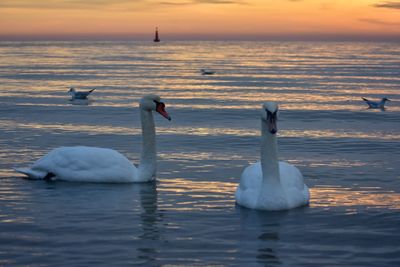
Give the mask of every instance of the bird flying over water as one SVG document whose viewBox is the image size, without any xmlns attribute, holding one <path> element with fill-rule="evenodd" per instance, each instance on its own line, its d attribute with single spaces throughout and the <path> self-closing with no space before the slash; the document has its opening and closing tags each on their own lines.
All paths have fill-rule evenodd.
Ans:
<svg viewBox="0 0 400 267">
<path fill-rule="evenodd" d="M 382 98 L 380 102 L 377 102 L 371 101 L 363 97 L 362 98 L 366 103 L 369 107 L 370 108 L 377 108 L 384 109 L 384 104 L 385 106 L 386 101 L 392 101 L 387 98 L 386 97 Z"/>
</svg>

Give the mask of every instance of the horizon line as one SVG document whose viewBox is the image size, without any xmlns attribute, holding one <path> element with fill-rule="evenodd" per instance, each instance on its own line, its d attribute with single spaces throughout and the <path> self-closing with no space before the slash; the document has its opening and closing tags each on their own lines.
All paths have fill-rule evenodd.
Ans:
<svg viewBox="0 0 400 267">
<path fill-rule="evenodd" d="M 161 33 L 160 36 L 161 41 L 334 41 L 359 41 L 378 42 L 383 41 L 396 42 L 400 42 L 400 35 L 394 34 L 342 34 L 338 33 L 324 34 L 297 34 L 239 34 L 185 34 Z M 107 33 L 103 34 L 95 33 L 89 33 L 85 34 L 0 34 L 0 41 L 152 41 L 154 36 L 150 34 L 116 33 Z"/>
</svg>

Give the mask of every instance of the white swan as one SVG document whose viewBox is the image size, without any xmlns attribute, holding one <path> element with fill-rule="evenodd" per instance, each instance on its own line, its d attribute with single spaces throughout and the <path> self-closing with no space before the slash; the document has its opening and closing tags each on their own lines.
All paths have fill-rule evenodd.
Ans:
<svg viewBox="0 0 400 267">
<path fill-rule="evenodd" d="M 29 168 L 19 168 L 15 170 L 26 175 L 31 179 L 54 179 L 70 181 L 126 183 L 135 182 L 147 182 L 155 179 L 156 169 L 156 155 L 155 128 L 152 110 L 156 111 L 169 120 L 171 119 L 165 109 L 165 104 L 160 101 L 160 97 L 155 95 L 145 95 L 140 102 L 140 111 L 143 137 L 142 150 L 139 167 L 137 168 L 124 156 L 115 150 L 103 148 L 79 146 L 73 147 L 61 147 L 53 150 L 38 160 Z"/>
<path fill-rule="evenodd" d="M 277 127 L 278 105 L 273 102 L 268 102 L 263 105 L 261 117 L 262 132 L 261 151 L 261 161 L 247 167 L 243 172 L 235 195 L 236 201 L 239 205 L 253 209 L 268 210 L 285 210 L 305 205 L 309 203 L 310 196 L 308 187 L 304 184 L 304 180 L 300 171 L 294 166 L 288 163 L 278 161 L 277 132 Z"/>
</svg>

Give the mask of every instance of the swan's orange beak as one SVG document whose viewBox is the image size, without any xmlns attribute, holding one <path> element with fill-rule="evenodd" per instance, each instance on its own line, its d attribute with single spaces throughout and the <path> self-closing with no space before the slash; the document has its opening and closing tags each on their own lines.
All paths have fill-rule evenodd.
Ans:
<svg viewBox="0 0 400 267">
<path fill-rule="evenodd" d="M 165 108 L 165 104 L 162 102 L 157 102 L 156 111 L 164 117 L 170 121 L 171 121 L 171 117 L 169 115 L 166 111 Z"/>
</svg>

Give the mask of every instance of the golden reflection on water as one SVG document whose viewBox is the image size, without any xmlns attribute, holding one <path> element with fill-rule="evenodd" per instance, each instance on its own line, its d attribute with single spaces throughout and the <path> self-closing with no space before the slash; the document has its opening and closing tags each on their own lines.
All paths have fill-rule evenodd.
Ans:
<svg viewBox="0 0 400 267">
<path fill-rule="evenodd" d="M 234 204 L 233 193 L 237 185 L 237 183 L 204 181 L 193 181 L 181 178 L 174 179 L 166 179 L 161 181 L 157 189 L 158 192 L 165 193 L 169 196 L 168 199 L 171 199 L 171 202 L 164 202 L 159 204 L 159 208 L 180 211 L 192 211 L 199 210 L 220 209 L 224 209 L 230 207 Z M 185 201 L 179 201 L 181 196 Z"/>
<path fill-rule="evenodd" d="M 16 190 L 12 185 L 3 184 L 0 188 L 0 200 L 3 205 L 7 208 L 20 211 L 26 211 L 30 208 L 23 204 L 27 203 L 32 196 L 29 191 L 22 191 Z M 35 220 L 33 217 L 25 215 L 18 215 L 3 213 L 5 214 L 0 214 L 0 223 L 31 223 Z M 0 175 L 7 174 L 1 170 Z"/>
<path fill-rule="evenodd" d="M 379 109 L 368 110 L 366 105 L 363 103 L 355 101 L 349 101 L 349 103 L 314 103 L 301 101 L 302 106 L 297 102 L 286 102 L 281 105 L 281 109 L 288 110 L 316 111 L 333 111 L 344 110 L 359 111 L 378 112 L 383 111 Z M 219 103 L 214 104 L 210 103 L 203 104 L 197 103 L 196 104 L 189 101 L 186 103 L 180 103 L 168 104 L 168 108 L 172 106 L 175 108 L 185 109 L 208 110 L 212 109 L 219 110 L 233 110 L 237 109 L 244 110 L 258 110 L 261 106 L 262 102 L 271 100 L 272 101 L 281 102 L 280 99 L 274 100 L 271 98 L 262 98 L 258 102 L 250 103 L 246 102 L 242 103 L 226 102 L 223 105 Z M 104 98 L 100 101 L 97 101 L 93 96 L 91 99 L 90 105 L 101 107 L 124 107 L 129 108 L 137 106 L 133 102 L 137 102 L 137 98 L 131 101 L 118 102 L 112 101 L 118 97 L 110 97 Z M 58 103 L 20 103 L 19 106 L 32 106 L 55 107 L 65 107 L 65 103 L 72 105 L 75 104 L 66 98 L 64 99 L 66 100 Z M 391 112 L 400 111 L 400 106 L 388 106 L 385 110 Z M 64 97 L 60 97 L 46 96 L 46 97 L 60 100 L 65 98 Z M 168 94 L 163 94 L 164 99 L 168 98 Z M 6 95 L 14 97 L 18 96 L 17 94 L 13 95 Z M 218 100 L 214 95 L 211 98 Z"/>
<path fill-rule="evenodd" d="M 161 179 L 157 187 L 157 191 L 166 196 L 159 199 L 158 208 L 166 210 L 185 211 L 230 209 L 235 205 L 234 194 L 238 184 L 234 182 L 204 181 L 195 181 L 182 178 L 176 178 L 174 179 Z M 316 186 L 310 189 L 311 195 L 310 208 L 319 208 L 328 209 L 340 207 L 346 208 L 346 212 L 357 213 L 357 209 L 361 207 L 369 209 L 389 209 L 400 210 L 400 194 L 396 192 L 382 189 L 378 187 L 370 187 L 352 188 L 336 186 Z M 10 201 L 29 201 L 30 195 L 26 192 L 15 192 L 15 188 L 8 186 L 2 186 L 0 189 L 0 200 L 5 202 Z M 16 218 L 12 219 L 7 217 L 5 218 L 0 218 L 1 221 L 16 220 L 25 222 L 29 221 L 29 218 Z M 2 175 L 11 176 L 9 172 L 2 171 Z"/>
<path fill-rule="evenodd" d="M 188 152 L 184 151 L 186 152 L 180 152 L 176 153 L 172 152 L 164 153 L 158 153 L 158 157 L 162 159 L 169 160 L 190 161 L 197 161 L 208 160 L 212 159 L 213 161 L 226 160 L 238 160 L 243 159 L 243 156 L 239 155 L 229 155 L 229 159 L 226 154 L 222 152 L 221 153 L 215 152 L 197 152 L 199 151 L 193 152 Z M 203 167 L 206 165 L 202 164 L 201 166 L 196 166 L 199 167 Z"/>
<path fill-rule="evenodd" d="M 378 187 L 372 188 L 363 188 L 357 189 L 338 187 L 321 187 L 310 188 L 312 198 L 311 201 L 311 207 L 325 207 L 340 206 L 345 207 L 362 206 L 366 206 L 369 208 L 377 208 L 400 209 L 400 194 L 393 191 L 385 191 Z"/>
<path fill-rule="evenodd" d="M 225 209 L 234 205 L 234 193 L 238 184 L 231 182 L 194 181 L 180 178 L 168 179 L 161 180 L 157 190 L 172 196 L 177 203 L 161 203 L 160 207 L 164 209 L 185 210 Z M 400 194 L 393 191 L 386 191 L 378 187 L 368 187 L 356 189 L 336 186 L 318 186 L 310 188 L 311 196 L 310 208 L 322 208 L 327 209 L 337 207 L 347 207 L 353 212 L 357 212 L 356 207 L 396 209 L 400 209 Z M 184 196 L 184 202 L 179 202 L 175 197 Z"/>
<path fill-rule="evenodd" d="M 59 130 L 69 132 L 85 132 L 89 134 L 108 134 L 133 135 L 141 134 L 141 129 L 138 127 L 129 127 L 102 125 L 68 124 L 52 124 L 21 122 L 15 122 L 11 120 L 0 120 L 0 127 L 5 130 L 26 129 L 32 129 L 52 131 Z M 340 130 L 336 131 L 327 129 L 322 130 L 281 130 L 279 136 L 284 137 L 322 138 L 347 138 L 370 139 L 383 140 L 400 141 L 400 134 L 375 131 L 375 132 L 342 131 Z M 200 136 L 226 136 L 228 135 L 246 137 L 247 136 L 260 136 L 260 129 L 240 129 L 216 127 L 211 128 L 207 127 L 157 127 L 157 132 L 161 134 L 174 134 Z"/>
<path fill-rule="evenodd" d="M 295 87 L 274 86 L 268 85 L 262 86 L 248 82 L 245 86 L 241 83 L 237 84 L 227 84 L 224 80 L 208 81 L 196 79 L 190 79 L 182 81 L 181 77 L 167 77 L 163 83 L 168 84 L 167 88 L 161 88 L 155 89 L 154 93 L 159 93 L 165 99 L 170 101 L 174 108 L 209 109 L 258 109 L 262 101 L 275 101 L 280 103 L 283 110 L 323 110 L 327 111 L 340 110 L 362 110 L 367 107 L 360 96 L 379 95 L 383 94 L 381 89 L 372 89 L 367 86 L 360 85 L 355 95 L 354 89 L 336 88 L 329 89 L 330 85 L 326 83 L 310 90 L 301 86 Z M 106 87 L 101 90 L 97 90 L 91 98 L 96 106 L 119 107 L 129 107 L 136 106 L 138 101 L 143 94 L 142 90 L 127 93 L 125 86 L 117 87 L 115 85 L 110 88 Z M 0 97 L 22 97 L 26 98 L 28 94 L 30 98 L 63 99 L 69 99 L 66 87 L 60 87 L 60 84 L 49 84 L 48 87 L 36 87 L 23 90 L 0 90 Z M 20 103 L 19 105 L 53 106 L 62 104 L 48 101 L 41 103 Z M 386 88 L 385 95 L 398 95 L 397 88 Z M 387 108 L 392 111 L 399 111 L 400 107 L 394 103 L 388 103 Z M 95 87 L 85 83 L 84 89 Z M 35 95 L 29 94 L 32 91 L 40 93 Z M 327 93 L 332 95 L 327 97 Z"/>
</svg>

